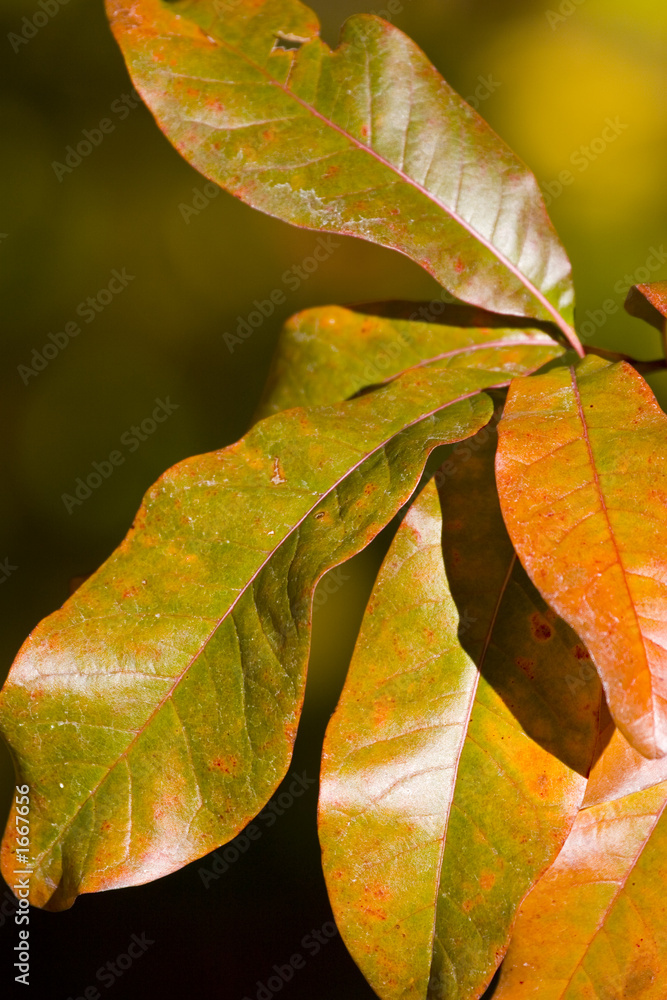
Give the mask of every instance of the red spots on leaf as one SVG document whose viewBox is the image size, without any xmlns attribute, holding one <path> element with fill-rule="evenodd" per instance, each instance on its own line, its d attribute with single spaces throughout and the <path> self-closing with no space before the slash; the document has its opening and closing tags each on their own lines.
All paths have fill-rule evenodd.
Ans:
<svg viewBox="0 0 667 1000">
<path fill-rule="evenodd" d="M 484 890 L 489 891 L 494 885 L 496 880 L 496 876 L 491 872 L 483 872 L 480 878 L 480 885 Z"/>
<path fill-rule="evenodd" d="M 361 129 L 361 133 L 364 138 L 368 137 L 370 132 L 369 127 L 368 125 L 362 125 Z"/>
<path fill-rule="evenodd" d="M 457 274 L 461 274 L 465 269 L 465 264 L 459 259 L 457 259 L 454 264 L 454 268 Z"/>
<path fill-rule="evenodd" d="M 326 171 L 323 175 L 323 179 L 328 179 L 337 175 L 340 171 L 340 167 L 335 165 L 331 165 Z"/>
<path fill-rule="evenodd" d="M 541 798 L 547 798 L 549 794 L 549 779 L 547 775 L 542 773 L 537 776 L 537 782 L 538 793 Z M 555 831 L 556 840 L 558 840 L 560 836 L 559 832 Z"/>
<path fill-rule="evenodd" d="M 227 774 L 232 774 L 238 767 L 238 760 L 234 757 L 227 758 L 218 757 L 211 762 L 211 768 Z"/>
<path fill-rule="evenodd" d="M 539 612 L 534 612 L 530 619 L 530 627 L 533 638 L 538 642 L 547 642 L 552 638 L 553 632 L 551 627 L 543 616 Z"/>
<path fill-rule="evenodd" d="M 375 703 L 375 709 L 373 715 L 373 725 L 380 727 L 385 725 L 389 717 L 393 714 L 395 707 L 395 698 L 386 698 Z"/>
<path fill-rule="evenodd" d="M 517 657 L 515 661 L 516 666 L 525 673 L 530 680 L 534 679 L 535 673 L 534 674 L 535 661 L 524 657 Z"/>
<path fill-rule="evenodd" d="M 590 660 L 591 658 L 589 652 L 582 645 L 578 644 L 573 648 L 573 653 L 577 660 Z"/>
</svg>

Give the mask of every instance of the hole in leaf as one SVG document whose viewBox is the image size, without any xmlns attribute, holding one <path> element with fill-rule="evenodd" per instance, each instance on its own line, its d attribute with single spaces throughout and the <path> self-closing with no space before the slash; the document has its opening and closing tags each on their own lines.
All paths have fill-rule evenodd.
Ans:
<svg viewBox="0 0 667 1000">
<path fill-rule="evenodd" d="M 276 39 L 272 51 L 281 50 L 285 51 L 298 50 L 309 40 L 289 33 L 280 33 L 276 35 Z"/>
</svg>

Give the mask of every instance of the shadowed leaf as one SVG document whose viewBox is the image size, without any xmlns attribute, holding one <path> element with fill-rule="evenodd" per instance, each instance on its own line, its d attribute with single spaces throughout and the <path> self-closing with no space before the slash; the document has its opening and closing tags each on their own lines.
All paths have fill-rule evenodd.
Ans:
<svg viewBox="0 0 667 1000">
<path fill-rule="evenodd" d="M 596 743 L 600 685 L 595 675 L 570 693 L 565 678 L 580 662 L 576 636 L 551 615 L 548 640 L 535 629 L 547 627 L 546 607 L 514 560 L 493 489 L 493 439 L 488 437 L 474 457 L 460 463 L 457 477 L 444 476 L 440 502 L 433 480 L 412 506 L 387 557 L 370 600 L 343 694 L 325 740 L 320 801 L 320 829 L 325 875 L 336 920 L 347 945 L 371 985 L 385 1000 L 464 1000 L 481 996 L 505 952 L 516 907 L 562 846 L 584 794 L 586 779 L 558 758 L 569 761 L 588 773 Z M 466 601 L 457 608 L 450 593 L 443 557 L 442 537 L 449 564 L 456 565 L 457 588 Z M 529 716 L 544 745 L 529 737 L 511 708 Z M 457 633 L 476 657 L 477 665 L 461 647 Z"/>
<path fill-rule="evenodd" d="M 449 87 L 417 46 L 394 26 L 373 15 L 354 15 L 344 25 L 339 48 L 332 52 L 320 38 L 317 16 L 297 0 L 241 0 L 222 9 L 214 0 L 106 0 L 109 17 L 136 86 L 168 138 L 199 171 L 253 207 L 299 226 L 360 237 L 403 252 L 430 272 L 459 299 L 499 312 L 552 320 L 569 336 L 573 296 L 569 261 L 551 225 L 535 177 L 474 111 Z M 289 36 L 304 43 L 288 51 L 276 41 Z"/>
<path fill-rule="evenodd" d="M 661 332 L 665 332 L 667 321 L 667 281 L 663 281 L 633 286 L 630 290 L 625 303 L 625 307 L 629 314 L 645 321 L 655 327 Z"/>
<path fill-rule="evenodd" d="M 17 766 L 19 782 L 31 785 L 31 902 L 54 909 L 69 906 L 78 893 L 142 883 L 175 870 L 229 840 L 261 809 L 287 771 L 301 707 L 309 648 L 313 590 L 323 574 L 364 547 L 411 497 L 432 448 L 473 434 L 492 416 L 492 401 L 478 391 L 498 379 L 497 373 L 422 370 L 360 400 L 310 411 L 293 410 L 261 422 L 240 442 L 220 451 L 187 460 L 167 472 L 148 493 L 128 537 L 104 565 L 32 633 L 19 654 L 0 697 L 0 720 Z M 9 881 L 16 864 L 13 813 L 3 845 L 3 870 Z"/>
<path fill-rule="evenodd" d="M 613 718 L 631 744 L 649 758 L 667 754 L 667 425 L 667 419 L 643 378 L 628 363 L 611 364 L 590 356 L 580 365 L 513 382 L 501 424 L 497 466 L 498 484 L 505 521 L 522 562 L 546 601 L 582 636 L 600 674 Z"/>
</svg>

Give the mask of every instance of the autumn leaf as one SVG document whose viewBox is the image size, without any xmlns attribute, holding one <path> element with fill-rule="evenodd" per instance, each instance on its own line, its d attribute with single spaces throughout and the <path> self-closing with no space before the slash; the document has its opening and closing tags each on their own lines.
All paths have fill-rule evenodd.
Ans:
<svg viewBox="0 0 667 1000">
<path fill-rule="evenodd" d="M 655 327 L 662 333 L 666 331 L 667 317 L 667 281 L 636 285 L 630 289 L 624 306 L 630 315 L 644 320 Z"/>
<path fill-rule="evenodd" d="M 564 353 L 564 349 L 549 335 L 537 329 L 501 328 L 482 325 L 493 318 L 488 314 L 479 317 L 480 326 L 462 326 L 387 318 L 337 306 L 307 309 L 291 318 L 283 328 L 258 413 L 258 418 L 296 406 L 322 405 L 348 399 L 363 389 L 388 381 L 407 369 L 429 365 L 454 368 L 473 367 L 510 376 L 527 375 Z M 461 322 L 461 310 L 454 309 L 455 317 Z"/>
<path fill-rule="evenodd" d="M 309 411 L 296 409 L 261 422 L 237 445 L 183 462 L 164 474 L 147 495 L 130 534 L 107 562 L 31 634 L 18 656 L 0 698 L 0 721 L 17 767 L 18 781 L 31 787 L 31 903 L 59 910 L 71 904 L 78 893 L 143 883 L 175 870 L 232 838 L 261 809 L 287 771 L 302 702 L 310 638 L 312 595 L 320 576 L 364 547 L 407 501 L 418 483 L 427 456 L 435 446 L 472 435 L 491 418 L 493 404 L 480 390 L 498 380 L 497 372 L 420 370 L 361 400 Z M 12 812 L 3 847 L 3 872 L 11 882 L 16 844 Z"/>
<path fill-rule="evenodd" d="M 636 1000 L 663 1000 L 667 993 L 667 917 L 665 901 L 667 893 L 667 759 L 647 760 L 631 749 L 617 729 L 592 773 L 585 804 L 560 855 L 523 904 L 493 1000 L 570 1000 L 632 998 Z"/>
<path fill-rule="evenodd" d="M 497 479 L 504 517 L 514 544 L 525 568 L 549 605 L 580 634 L 600 674 L 613 718 L 630 743 L 648 758 L 667 754 L 667 419 L 643 378 L 627 363 L 611 364 L 590 356 L 580 365 L 513 382 L 500 426 Z"/>
<path fill-rule="evenodd" d="M 355 236 L 401 251 L 427 270 L 458 299 L 498 312 L 553 321 L 581 349 L 570 325 L 573 297 L 570 264 L 550 222 L 535 177 L 474 111 L 449 87 L 414 42 L 389 23 L 373 15 L 355 15 L 345 22 L 339 47 L 333 52 L 320 38 L 317 16 L 297 0 L 240 0 L 221 9 L 215 0 L 106 0 L 109 17 L 135 85 L 169 140 L 200 172 L 252 206 L 298 226 Z"/>
<path fill-rule="evenodd" d="M 383 999 L 466 1000 L 480 996 L 505 953 L 516 908 L 563 844 L 583 797 L 597 739 L 601 688 L 594 673 L 572 692 L 565 681 L 586 656 L 575 634 L 549 611 L 516 560 L 502 522 L 493 479 L 494 435 L 483 432 L 463 446 L 456 471 L 441 474 L 441 497 L 432 481 L 409 510 L 384 564 L 370 600 L 341 700 L 327 731 L 321 776 L 320 825 L 324 870 L 335 917 L 344 940 L 368 981 Z"/>
</svg>

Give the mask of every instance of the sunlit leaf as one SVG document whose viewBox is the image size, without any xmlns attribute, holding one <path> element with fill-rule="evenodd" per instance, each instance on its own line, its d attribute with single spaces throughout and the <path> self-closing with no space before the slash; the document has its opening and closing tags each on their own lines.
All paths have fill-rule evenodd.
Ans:
<svg viewBox="0 0 667 1000">
<path fill-rule="evenodd" d="M 632 750 L 617 729 L 592 774 L 585 807 L 580 811 L 568 840 L 552 867 L 532 891 L 521 908 L 494 1000 L 622 1000 L 665 1000 L 667 986 L 667 760 L 648 761 Z"/>
<path fill-rule="evenodd" d="M 550 222 L 535 177 L 473 110 L 448 86 L 418 47 L 394 26 L 373 15 L 354 15 L 344 25 L 339 48 L 333 51 L 320 39 L 317 16 L 297 0 L 239 0 L 222 6 L 214 0 L 106 0 L 109 17 L 136 86 L 168 138 L 196 168 L 253 207 L 302 227 L 356 236 L 399 250 L 423 266 L 459 299 L 499 312 L 553 320 L 569 337 L 573 297 L 570 264 Z M 285 40 L 298 42 L 288 50 Z"/>
<path fill-rule="evenodd" d="M 480 316 L 480 327 L 385 318 L 335 306 L 307 309 L 291 318 L 284 326 L 258 413 L 262 417 L 295 406 L 321 405 L 347 399 L 366 387 L 383 383 L 406 369 L 427 364 L 453 368 L 474 367 L 489 371 L 496 370 L 507 376 L 526 375 L 564 353 L 564 349 L 543 331 L 532 329 L 497 328 L 483 325 L 491 316 Z M 460 322 L 460 308 L 454 311 Z"/>
<path fill-rule="evenodd" d="M 56 909 L 70 905 L 78 893 L 146 882 L 174 870 L 232 838 L 260 810 L 287 771 L 302 701 L 310 638 L 312 595 L 320 576 L 364 547 L 407 501 L 417 484 L 428 454 L 435 446 L 473 434 L 490 419 L 493 403 L 478 391 L 498 379 L 496 372 L 420 370 L 361 400 L 309 411 L 296 409 L 261 422 L 237 445 L 175 465 L 150 490 L 128 536 L 108 561 L 28 637 L 0 697 L 0 720 L 17 766 L 18 781 L 31 787 L 31 902 Z M 13 813 L 3 845 L 3 870 L 9 882 L 16 867 Z"/>
<path fill-rule="evenodd" d="M 505 952 L 516 907 L 561 847 L 582 800 L 596 742 L 601 689 L 593 671 L 580 685 L 568 686 L 567 677 L 578 674 L 587 655 L 573 632 L 550 612 L 518 564 L 503 525 L 493 481 L 493 438 L 482 431 L 455 472 L 444 474 L 440 500 L 432 480 L 409 511 L 387 557 L 371 597 L 341 700 L 327 732 L 321 777 L 320 826 L 324 868 L 335 917 L 348 948 L 377 993 L 387 1000 L 418 998 L 457 1000 L 481 996 Z M 447 574 L 459 604 L 452 600 Z"/>
<path fill-rule="evenodd" d="M 612 365 L 591 356 L 577 366 L 513 382 L 500 428 L 497 476 L 504 517 L 521 560 L 544 598 L 583 638 L 601 676 L 612 715 L 629 742 L 648 758 L 667 754 L 667 419 L 643 378 L 627 362 Z"/>
</svg>

